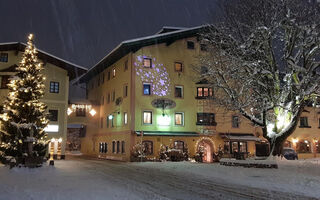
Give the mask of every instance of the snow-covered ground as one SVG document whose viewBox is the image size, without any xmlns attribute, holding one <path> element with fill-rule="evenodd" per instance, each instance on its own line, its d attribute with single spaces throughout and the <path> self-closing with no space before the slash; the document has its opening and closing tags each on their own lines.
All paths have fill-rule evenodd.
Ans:
<svg viewBox="0 0 320 200">
<path fill-rule="evenodd" d="M 278 161 L 279 169 L 262 169 L 222 166 L 218 164 L 204 164 L 185 162 L 170 162 L 154 163 L 150 162 L 140 163 L 128 163 L 90 159 L 85 159 L 81 157 L 74 157 L 68 160 L 55 162 L 55 167 L 46 166 L 38 169 L 31 169 L 19 168 L 10 170 L 4 166 L 0 166 L 0 199 L 8 200 L 13 199 L 91 199 L 208 199 L 303 199 L 320 198 L 320 160 L 292 161 Z"/>
</svg>

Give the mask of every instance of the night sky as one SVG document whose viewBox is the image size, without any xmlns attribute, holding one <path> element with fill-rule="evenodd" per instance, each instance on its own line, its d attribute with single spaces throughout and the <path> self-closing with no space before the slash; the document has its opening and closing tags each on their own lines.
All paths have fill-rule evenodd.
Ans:
<svg viewBox="0 0 320 200">
<path fill-rule="evenodd" d="M 216 0 L 107 0 L 105 1 L 99 0 L 12 0 L 0 0 L 0 18 L 2 23 L 0 34 L 0 42 L 16 42 L 14 41 L 26 42 L 26 35 L 31 32 L 35 34 L 35 43 L 38 48 L 79 65 L 89 68 L 95 64 L 120 43 L 121 41 L 153 34 L 160 30 L 164 26 L 168 26 L 191 27 L 213 22 L 218 11 L 216 3 Z"/>
</svg>

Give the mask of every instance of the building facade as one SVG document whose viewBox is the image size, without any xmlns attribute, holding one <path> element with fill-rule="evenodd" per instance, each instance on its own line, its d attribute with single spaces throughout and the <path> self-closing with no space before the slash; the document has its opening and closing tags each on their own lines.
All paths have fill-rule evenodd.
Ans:
<svg viewBox="0 0 320 200">
<path fill-rule="evenodd" d="M 86 129 L 86 136 L 81 139 L 81 149 L 82 153 L 109 159 L 129 161 L 131 152 L 136 144 L 142 143 L 149 158 L 158 158 L 163 147 L 187 151 L 190 157 L 195 156 L 200 148 L 204 149 L 204 161 L 211 162 L 214 153 L 221 149 L 225 152 L 224 156 L 232 157 L 237 153 L 241 152 L 247 156 L 253 156 L 262 152 L 256 152 L 257 146 L 260 151 L 267 151 L 267 145 L 262 137 L 261 130 L 252 126 L 251 122 L 236 113 L 229 112 L 215 104 L 214 97 L 214 91 L 206 83 L 196 82 L 194 66 L 198 64 L 197 60 L 199 55 L 206 53 L 206 47 L 199 42 L 198 34 L 206 28 L 206 27 L 185 28 L 165 27 L 157 34 L 147 37 L 124 41 L 93 67 L 81 78 L 79 82 L 87 84 L 87 100 L 99 103 L 96 116 L 92 119 L 92 125 Z M 313 127 L 312 141 L 319 136 L 319 129 Z M 306 128 L 298 129 L 292 137 L 304 138 L 299 131 L 304 131 Z M 310 135 L 307 130 L 305 135 Z M 317 113 L 315 118 L 319 118 Z"/>
<path fill-rule="evenodd" d="M 42 101 L 46 103 L 48 107 L 49 119 L 50 120 L 49 124 L 46 128 L 50 142 L 49 149 L 53 152 L 56 157 L 64 158 L 65 154 L 65 149 L 67 130 L 67 114 L 69 90 L 69 81 L 85 73 L 87 70 L 84 68 L 61 59 L 40 50 L 38 50 L 38 57 L 40 62 L 44 63 L 44 68 L 43 72 L 46 78 L 45 85 L 46 90 Z M 15 42 L 13 43 L 4 43 L 0 44 L 0 84 L 1 82 L 0 91 L 0 104 L 2 104 L 8 95 L 7 83 L 9 83 L 10 76 L 16 73 L 15 69 L 21 60 L 22 55 L 26 46 L 26 44 Z"/>
</svg>

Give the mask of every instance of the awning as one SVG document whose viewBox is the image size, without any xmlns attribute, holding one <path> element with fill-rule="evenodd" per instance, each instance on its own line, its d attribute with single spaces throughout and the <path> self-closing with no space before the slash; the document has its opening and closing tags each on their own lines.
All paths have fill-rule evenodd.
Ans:
<svg viewBox="0 0 320 200">
<path fill-rule="evenodd" d="M 251 133 L 246 134 L 238 133 L 220 133 L 221 138 L 233 141 L 261 141 L 261 139 L 255 136 L 253 135 L 255 134 L 249 134 Z"/>
<path fill-rule="evenodd" d="M 143 131 L 143 136 L 191 136 L 196 137 L 200 135 L 196 132 L 183 132 L 167 131 Z M 139 136 L 141 135 L 141 131 L 135 131 L 135 133 Z"/>
</svg>

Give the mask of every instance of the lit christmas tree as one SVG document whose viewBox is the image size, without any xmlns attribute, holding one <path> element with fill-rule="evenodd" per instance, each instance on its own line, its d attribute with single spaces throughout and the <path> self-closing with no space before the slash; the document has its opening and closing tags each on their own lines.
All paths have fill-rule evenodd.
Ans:
<svg viewBox="0 0 320 200">
<path fill-rule="evenodd" d="M 7 99 L 4 103 L 2 112 L 0 116 L 1 124 L 1 134 L 0 157 L 2 162 L 6 164 L 10 163 L 11 166 L 17 165 L 34 166 L 39 166 L 43 161 L 43 157 L 45 156 L 47 144 L 46 134 L 44 130 L 48 123 L 46 110 L 47 106 L 39 100 L 43 97 L 45 87 L 44 83 L 45 77 L 41 72 L 43 69 L 42 63 L 38 61 L 36 48 L 33 44 L 33 36 L 31 33 L 28 37 L 28 41 L 27 46 L 18 67 L 16 68 L 17 74 L 11 77 L 8 86 L 9 91 Z"/>
</svg>

